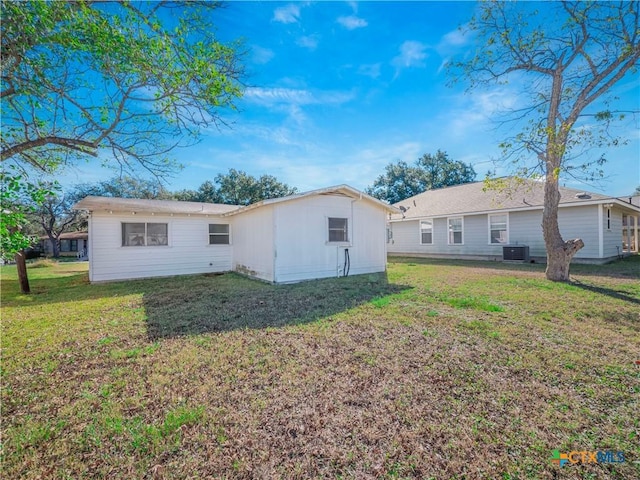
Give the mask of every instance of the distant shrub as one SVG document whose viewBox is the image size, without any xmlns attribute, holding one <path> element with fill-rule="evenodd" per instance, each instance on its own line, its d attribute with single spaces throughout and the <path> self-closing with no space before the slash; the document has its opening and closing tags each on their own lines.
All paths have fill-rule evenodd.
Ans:
<svg viewBox="0 0 640 480">
<path fill-rule="evenodd" d="M 58 263 L 58 262 L 54 260 L 50 259 L 41 259 L 29 264 L 29 268 L 38 268 L 53 267 L 59 264 Z"/>
</svg>

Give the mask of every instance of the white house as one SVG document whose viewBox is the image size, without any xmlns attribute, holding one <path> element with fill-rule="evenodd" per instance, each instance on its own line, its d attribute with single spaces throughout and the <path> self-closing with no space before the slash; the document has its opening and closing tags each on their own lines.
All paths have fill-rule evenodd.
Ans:
<svg viewBox="0 0 640 480">
<path fill-rule="evenodd" d="M 188 202 L 97 197 L 87 197 L 76 204 L 75 209 L 89 211 L 89 241 L 90 281 L 94 282 L 159 276 L 234 271 L 273 283 L 287 283 L 335 276 L 383 272 L 386 268 L 386 254 L 385 229 L 388 216 L 399 211 L 395 208 L 346 185 L 342 185 L 260 202 L 244 207 Z"/>
<path fill-rule="evenodd" d="M 512 258 L 509 252 L 517 252 L 537 261 L 546 261 L 546 250 L 541 227 L 544 193 L 544 185 L 539 182 L 528 181 L 523 184 L 513 184 L 505 190 L 487 190 L 482 181 L 428 191 L 395 204 L 403 213 L 391 215 L 388 228 L 388 250 L 390 255 L 404 255 L 501 260 L 505 252 L 503 247 L 508 246 L 507 258 Z M 574 257 L 575 262 L 603 263 L 638 250 L 638 220 L 640 216 L 640 207 L 631 203 L 630 199 L 621 199 L 584 191 L 560 187 L 561 197 L 558 216 L 561 233 L 565 239 L 581 238 L 585 245 Z"/>
</svg>

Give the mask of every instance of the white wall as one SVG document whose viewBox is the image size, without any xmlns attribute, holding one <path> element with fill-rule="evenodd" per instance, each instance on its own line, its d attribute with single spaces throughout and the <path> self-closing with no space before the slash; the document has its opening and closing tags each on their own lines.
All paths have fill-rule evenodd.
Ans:
<svg viewBox="0 0 640 480">
<path fill-rule="evenodd" d="M 344 262 L 344 249 L 348 247 L 351 263 L 349 275 L 386 271 L 385 212 L 382 208 L 366 200 L 356 200 L 340 195 L 317 195 L 294 201 L 274 204 L 275 226 L 275 282 L 284 283 L 310 279 L 332 277 L 342 273 Z M 328 242 L 328 217 L 348 218 L 349 245 L 336 245 Z"/>
<path fill-rule="evenodd" d="M 227 219 L 221 219 L 216 217 L 143 215 L 98 213 L 94 212 L 91 216 L 89 227 L 90 281 L 102 281 L 160 276 L 228 271 L 232 269 L 233 245 L 208 245 L 208 224 L 213 223 L 232 223 Z M 122 246 L 122 222 L 147 222 L 168 224 L 168 246 Z M 233 243 L 234 229 L 231 225 L 232 239 Z"/>
<path fill-rule="evenodd" d="M 623 212 L 614 206 L 611 210 L 610 229 L 607 228 L 607 209 L 603 207 L 603 233 L 604 257 L 614 257 L 622 253 L 622 244 L 623 240 L 622 235 L 622 218 Z"/>
<path fill-rule="evenodd" d="M 489 245 L 488 229 L 488 214 L 464 216 L 464 226 L 463 245 L 449 245 L 447 236 L 448 226 L 446 218 L 434 218 L 433 245 L 420 245 L 419 220 L 390 223 L 394 237 L 388 247 L 390 253 L 420 254 L 424 255 L 479 256 L 490 258 L 502 258 L 502 245 Z M 599 257 L 598 218 L 598 205 L 560 208 L 558 214 L 561 233 L 565 239 L 581 238 L 586 246 L 574 258 L 595 259 Z M 530 246 L 530 256 L 546 257 L 546 250 L 542 233 L 542 210 L 509 212 L 508 219 L 509 244 L 520 244 Z M 605 235 L 605 246 L 609 236 L 615 234 L 615 243 L 619 245 L 622 215 L 614 215 L 612 210 L 612 231 Z M 612 255 L 605 249 L 605 257 L 616 254 L 614 245 Z"/>
<path fill-rule="evenodd" d="M 274 258 L 273 227 L 274 223 L 273 206 L 263 206 L 232 217 L 233 221 L 233 244 L 234 248 L 233 269 L 240 273 L 268 281 L 274 281 Z"/>
</svg>

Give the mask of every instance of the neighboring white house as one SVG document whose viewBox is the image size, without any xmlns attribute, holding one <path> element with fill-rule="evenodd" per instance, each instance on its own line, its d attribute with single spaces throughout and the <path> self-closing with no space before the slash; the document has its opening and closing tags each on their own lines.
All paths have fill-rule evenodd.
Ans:
<svg viewBox="0 0 640 480">
<path fill-rule="evenodd" d="M 511 257 L 510 252 L 524 253 L 528 247 L 529 258 L 546 262 L 546 250 L 541 227 L 544 192 L 544 185 L 540 182 L 528 181 L 520 185 L 514 184 L 506 190 L 486 190 L 483 182 L 477 182 L 428 191 L 395 204 L 403 212 L 391 216 L 388 228 L 388 252 L 393 255 L 405 255 L 502 260 L 504 246 L 510 246 L 506 256 Z M 638 251 L 638 220 L 640 216 L 640 207 L 625 199 L 614 198 L 600 194 L 560 187 L 561 197 L 558 216 L 561 233 L 565 239 L 581 238 L 585 245 L 574 257 L 576 262 L 603 263 L 623 255 Z"/>
<path fill-rule="evenodd" d="M 385 229 L 388 216 L 399 211 L 395 208 L 346 185 L 342 185 L 275 199 L 267 200 L 244 207 L 188 202 L 97 197 L 87 197 L 76 204 L 75 209 L 89 211 L 89 241 L 90 281 L 94 282 L 158 276 L 234 271 L 273 283 L 287 283 L 335 276 L 381 272 L 386 270 L 386 254 Z"/>
</svg>

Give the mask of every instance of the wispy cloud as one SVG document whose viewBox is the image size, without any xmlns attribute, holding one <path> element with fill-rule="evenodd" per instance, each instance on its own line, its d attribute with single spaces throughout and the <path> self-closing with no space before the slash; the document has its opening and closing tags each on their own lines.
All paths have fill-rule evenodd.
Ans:
<svg viewBox="0 0 640 480">
<path fill-rule="evenodd" d="M 334 91 L 319 91 L 313 92 L 307 89 L 251 87 L 245 90 L 244 98 L 249 101 L 272 109 L 286 113 L 289 119 L 295 123 L 300 125 L 306 122 L 308 118 L 304 111 L 304 106 L 315 105 L 340 105 L 348 102 L 355 98 L 354 92 Z"/>
<path fill-rule="evenodd" d="M 352 30 L 365 27 L 369 24 L 365 19 L 358 17 L 354 15 L 348 16 L 342 16 L 338 17 L 337 22 L 347 29 Z"/>
<path fill-rule="evenodd" d="M 409 40 L 402 43 L 400 47 L 400 51 L 398 56 L 394 57 L 391 63 L 398 69 L 413 67 L 425 67 L 424 61 L 427 57 L 426 51 L 427 47 L 426 45 L 418 41 Z"/>
<path fill-rule="evenodd" d="M 284 6 L 276 8 L 274 11 L 273 19 L 274 21 L 287 24 L 292 23 L 297 23 L 300 18 L 300 4 L 289 4 Z"/>
<path fill-rule="evenodd" d="M 269 49 L 254 45 L 251 50 L 252 54 L 252 58 L 255 63 L 260 64 L 265 64 L 272 60 L 275 55 L 273 51 Z"/>
<path fill-rule="evenodd" d="M 267 105 L 284 104 L 306 105 L 319 104 L 342 104 L 352 100 L 355 96 L 353 92 L 331 91 L 326 91 L 314 92 L 304 89 L 251 87 L 245 90 L 245 98 L 254 102 Z"/>
<path fill-rule="evenodd" d="M 445 34 L 441 39 L 437 47 L 437 51 L 446 50 L 453 48 L 458 49 L 470 43 L 472 39 L 471 33 L 467 31 L 464 27 L 460 27 Z"/>
<path fill-rule="evenodd" d="M 368 76 L 374 79 L 378 78 L 381 74 L 381 66 L 380 62 L 375 64 L 367 64 L 361 65 L 358 69 L 358 73 L 362 75 Z"/>
<path fill-rule="evenodd" d="M 299 37 L 296 41 L 297 45 L 314 51 L 317 47 L 319 42 L 319 36 L 315 34 L 311 34 L 313 35 L 303 36 Z"/>
</svg>

